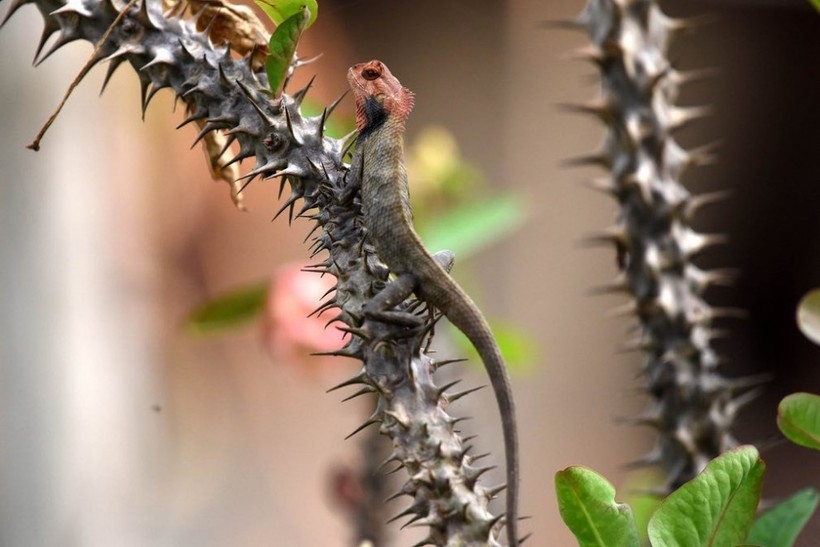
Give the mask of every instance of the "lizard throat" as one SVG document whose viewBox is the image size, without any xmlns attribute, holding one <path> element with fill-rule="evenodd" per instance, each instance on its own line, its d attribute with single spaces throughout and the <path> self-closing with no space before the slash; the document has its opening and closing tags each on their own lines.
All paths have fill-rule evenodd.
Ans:
<svg viewBox="0 0 820 547">
<path fill-rule="evenodd" d="M 382 96 L 378 99 L 373 94 L 367 95 L 363 94 L 358 97 L 356 103 L 356 124 L 361 137 L 373 133 L 385 125 L 398 126 L 398 130 L 402 132 L 414 104 L 414 98 L 412 92 L 402 87 L 398 96 Z"/>
<path fill-rule="evenodd" d="M 388 112 L 385 108 L 384 104 L 380 102 L 373 96 L 367 96 L 363 101 L 359 101 L 356 111 L 357 125 L 360 140 L 365 138 L 382 127 L 388 119 Z"/>
</svg>

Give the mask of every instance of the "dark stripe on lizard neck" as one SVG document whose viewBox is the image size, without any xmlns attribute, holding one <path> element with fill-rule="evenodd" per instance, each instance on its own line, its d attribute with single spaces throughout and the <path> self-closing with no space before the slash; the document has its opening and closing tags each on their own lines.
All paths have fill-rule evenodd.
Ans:
<svg viewBox="0 0 820 547">
<path fill-rule="evenodd" d="M 366 98 L 363 107 L 363 111 L 366 121 L 366 125 L 361 129 L 357 141 L 358 145 L 374 132 L 384 125 L 388 118 L 388 114 L 383 104 L 378 102 L 374 97 L 370 96 Z"/>
</svg>

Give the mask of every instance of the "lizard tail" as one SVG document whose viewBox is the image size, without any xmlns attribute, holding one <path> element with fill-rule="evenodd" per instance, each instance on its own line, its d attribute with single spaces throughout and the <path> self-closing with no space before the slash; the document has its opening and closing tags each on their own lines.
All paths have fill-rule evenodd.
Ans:
<svg viewBox="0 0 820 547">
<path fill-rule="evenodd" d="M 507 489 L 506 496 L 506 528 L 509 546 L 518 547 L 519 543 L 517 534 L 519 479 L 519 446 L 515 407 L 508 372 L 500 349 L 484 316 L 471 299 L 452 278 L 447 275 L 443 294 L 434 295 L 429 301 L 438 302 L 437 306 L 454 325 L 467 336 L 480 355 L 491 383 L 498 406 L 502 423 L 505 449 Z M 421 284 L 426 289 L 432 288 L 433 284 Z"/>
<path fill-rule="evenodd" d="M 487 325 L 486 329 L 476 330 L 477 336 L 469 338 L 482 359 L 491 383 L 499 409 L 502 424 L 505 448 L 507 489 L 506 496 L 506 528 L 509 547 L 515 547 L 519 546 L 517 529 L 518 519 L 519 461 L 519 446 L 515 405 L 511 390 L 510 382 L 506 366 L 497 343 Z M 486 323 L 483 316 L 479 315 L 482 321 Z"/>
</svg>

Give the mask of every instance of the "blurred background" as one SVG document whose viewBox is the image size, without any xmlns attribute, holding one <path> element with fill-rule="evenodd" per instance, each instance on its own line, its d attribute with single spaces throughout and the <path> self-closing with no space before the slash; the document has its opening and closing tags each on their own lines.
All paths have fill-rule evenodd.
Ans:
<svg viewBox="0 0 820 547">
<path fill-rule="evenodd" d="M 30 65 L 43 23 L 35 8 L 24 6 L 0 32 L 0 543 L 3 547 L 72 546 L 345 546 L 353 536 L 343 477 L 361 461 L 361 439 L 342 440 L 368 414 L 370 401 L 339 402 L 346 393 L 324 391 L 357 371 L 354 361 L 306 357 L 312 344 L 276 325 L 276 309 L 298 319 L 310 312 L 284 296 L 311 291 L 288 276 L 307 261 L 307 221 L 270 220 L 277 207 L 277 182 L 253 183 L 244 193 L 247 212 L 236 211 L 225 184 L 212 182 L 201 149 L 190 149 L 195 129 L 173 130 L 182 118 L 170 91 L 160 91 L 141 122 L 138 79 L 131 68 L 120 68 L 102 98 L 97 95 L 106 69 L 97 67 L 73 95 L 36 154 L 26 148 L 92 50 L 87 42 L 70 43 L 35 70 Z M 319 74 L 311 98 L 326 105 L 346 89 L 345 71 L 352 63 L 381 58 L 418 99 L 409 129 L 410 141 L 433 125 L 452 133 L 464 159 L 480 169 L 490 193 L 516 193 L 527 206 L 527 222 L 511 238 L 455 268 L 491 319 L 514 325 L 538 342 L 533 361 L 513 372 L 522 441 L 522 509 L 533 545 L 574 545 L 560 519 L 553 489 L 554 472 L 577 463 L 608 476 L 625 499 L 637 480 L 622 467 L 652 447 L 653 433 L 614 421 L 640 411 L 645 401 L 634 392 L 641 356 L 616 353 L 631 323 L 605 315 L 620 299 L 586 296 L 590 288 L 613 278 L 616 267 L 612 249 L 584 249 L 581 238 L 612 223 L 615 203 L 582 187 L 594 171 L 562 168 L 561 162 L 596 149 L 604 132 L 593 120 L 560 112 L 555 104 L 596 96 L 593 68 L 565 59 L 570 49 L 586 44 L 581 34 L 544 29 L 542 22 L 572 16 L 582 8 L 580 0 L 551 2 L 320 0 L 320 17 L 302 39 L 299 54 L 324 56 L 297 74 L 297 84 Z M 737 286 L 707 293 L 710 303 L 745 308 L 750 316 L 720 325 L 729 335 L 718 343 L 730 376 L 768 372 L 775 375 L 765 394 L 740 415 L 735 432 L 742 442 L 768 441 L 776 436 L 775 407 L 782 396 L 793 391 L 820 392 L 820 349 L 799 334 L 793 316 L 801 295 L 820 284 L 820 107 L 820 16 L 806 1 L 691 1 L 662 3 L 670 16 L 707 15 L 710 22 L 676 41 L 671 57 L 683 69 L 718 68 L 717 76 L 685 87 L 679 105 L 712 105 L 714 114 L 679 133 L 687 148 L 720 141 L 720 162 L 690 173 L 684 182 L 696 193 L 729 188 L 734 196 L 699 216 L 699 230 L 728 233 L 730 244 L 709 251 L 697 261 L 701 266 L 740 268 Z M 265 319 L 219 336 L 200 336 L 185 326 L 190 312 L 226 289 L 276 279 Z M 776 499 L 807 485 L 820 486 L 820 456 L 783 442 L 766 451 L 765 495 Z M 488 483 L 504 481 L 500 424 L 489 389 L 461 401 L 453 412 L 473 416 L 464 433 L 478 433 L 476 454 L 491 450 L 498 468 Z M 411 545 L 423 532 L 402 530 L 394 522 L 390 544 Z M 481 367 L 472 363 L 461 370 L 469 387 L 487 383 Z M 816 516 L 800 545 L 820 545 L 820 525 Z M 353 113 L 348 99 L 340 107 L 340 124 Z M 396 515 L 404 502 L 392 502 L 385 510 Z"/>
</svg>

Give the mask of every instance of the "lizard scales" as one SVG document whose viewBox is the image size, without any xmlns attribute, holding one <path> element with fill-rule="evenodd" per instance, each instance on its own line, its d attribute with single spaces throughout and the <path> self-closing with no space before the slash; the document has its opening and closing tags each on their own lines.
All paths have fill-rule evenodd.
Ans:
<svg viewBox="0 0 820 547">
<path fill-rule="evenodd" d="M 411 275 L 414 280 L 414 291 L 418 297 L 441 311 L 473 344 L 481 357 L 491 382 L 499 408 L 503 427 L 506 460 L 507 486 L 506 524 L 509 546 L 517 547 L 518 444 L 515 408 L 506 367 L 498 345 L 485 318 L 473 301 L 429 253 L 414 230 L 409 199 L 407 177 L 403 159 L 403 138 L 406 121 L 413 106 L 413 94 L 402 86 L 383 63 L 375 60 L 351 67 L 348 72 L 348 79 L 356 100 L 356 115 L 359 137 L 351 168 L 358 176 L 361 187 L 362 206 L 369 237 L 379 256 L 396 276 Z"/>
</svg>

